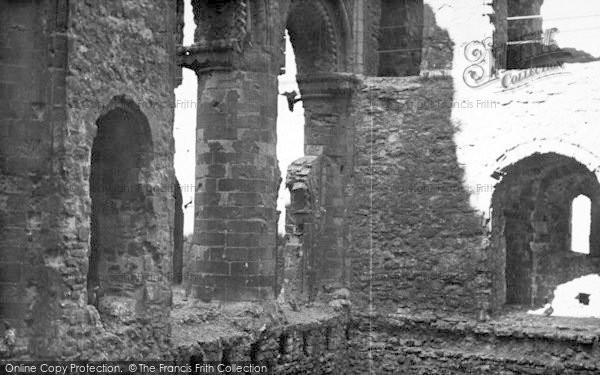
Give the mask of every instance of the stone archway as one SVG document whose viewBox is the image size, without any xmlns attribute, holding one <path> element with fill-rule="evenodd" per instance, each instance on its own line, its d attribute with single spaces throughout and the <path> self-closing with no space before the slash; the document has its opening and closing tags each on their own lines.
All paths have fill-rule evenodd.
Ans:
<svg viewBox="0 0 600 375">
<path fill-rule="evenodd" d="M 290 191 L 292 200 L 286 221 L 294 224 L 295 228 L 289 236 L 294 237 L 289 241 L 294 244 L 285 254 L 287 267 L 283 272 L 289 284 L 284 289 L 304 298 L 313 299 L 323 291 L 328 292 L 344 286 L 348 279 L 349 266 L 346 252 L 348 235 L 344 208 L 346 204 L 344 190 L 353 164 L 351 133 L 353 122 L 351 114 L 351 100 L 356 81 L 353 75 L 344 72 L 348 69 L 348 44 L 349 32 L 345 27 L 346 13 L 343 3 L 330 1 L 295 1 L 288 12 L 286 25 L 295 54 L 298 74 L 297 79 L 305 116 L 305 134 L 304 157 L 291 164 L 287 169 L 286 185 Z M 298 246 L 302 248 L 300 259 L 292 259 Z"/>
<path fill-rule="evenodd" d="M 329 13 L 326 3 L 321 1 L 301 1 L 292 2 L 287 19 L 286 27 L 296 55 L 298 74 L 305 74 L 343 71 L 344 67 L 343 48 L 344 44 L 339 41 L 340 33 L 335 26 Z"/>
<path fill-rule="evenodd" d="M 276 219 L 276 201 L 280 175 L 276 158 L 277 75 L 281 67 L 283 34 L 287 24 L 297 53 L 300 73 L 312 73 L 300 80 L 300 90 L 307 112 L 307 135 L 314 141 L 306 145 L 306 154 L 319 155 L 326 158 L 327 173 L 338 176 L 351 159 L 347 150 L 342 148 L 340 132 L 352 126 L 348 120 L 348 102 L 352 77 L 336 74 L 346 68 L 346 38 L 350 38 L 349 31 L 342 27 L 343 17 L 337 17 L 340 1 L 310 1 L 300 0 L 292 2 L 234 1 L 227 3 L 197 0 L 193 2 L 197 26 L 194 46 L 180 52 L 182 66 L 194 69 L 198 77 L 198 122 L 194 240 L 189 261 L 193 266 L 186 280 L 187 290 L 195 297 L 206 300 L 260 300 L 273 298 L 275 289 Z M 323 219 L 337 229 L 328 232 L 329 238 L 320 242 L 322 248 L 330 250 L 336 255 L 322 257 L 333 261 L 334 278 L 343 280 L 344 258 L 341 254 L 344 225 L 340 222 L 343 203 L 336 199 L 343 195 L 341 178 L 335 177 L 327 179 L 335 187 L 327 199 L 332 214 Z M 322 129 L 319 125 L 324 118 L 328 122 Z M 282 14 L 281 18 L 272 18 L 272 14 Z"/>
<path fill-rule="evenodd" d="M 551 299 L 551 294 L 556 286 L 577 277 L 600 270 L 600 264 L 596 257 L 600 248 L 598 238 L 600 230 L 600 185 L 594 173 L 573 158 L 553 153 L 535 153 L 503 169 L 504 177 L 495 189 L 492 200 L 493 215 L 492 220 L 492 263 L 495 306 L 506 304 L 519 305 L 531 307 L 543 305 L 545 299 Z M 590 244 L 590 256 L 571 252 L 571 206 L 573 199 L 582 194 L 590 198 L 592 202 L 592 216 Z"/>
</svg>

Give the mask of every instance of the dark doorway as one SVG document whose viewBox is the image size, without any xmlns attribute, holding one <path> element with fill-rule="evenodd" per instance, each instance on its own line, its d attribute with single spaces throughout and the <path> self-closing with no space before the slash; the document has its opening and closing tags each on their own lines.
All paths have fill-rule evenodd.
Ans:
<svg viewBox="0 0 600 375">
<path fill-rule="evenodd" d="M 145 188 L 146 175 L 151 159 L 151 137 L 148 122 L 144 115 L 132 104 L 120 102 L 97 120 L 98 131 L 93 143 L 91 155 L 90 194 L 92 203 L 90 251 L 88 278 L 88 303 L 95 304 L 100 296 L 107 295 L 133 297 L 138 295 L 143 284 L 144 256 L 145 252 L 144 231 L 147 225 L 147 210 L 151 209 L 146 198 L 152 193 Z"/>
</svg>

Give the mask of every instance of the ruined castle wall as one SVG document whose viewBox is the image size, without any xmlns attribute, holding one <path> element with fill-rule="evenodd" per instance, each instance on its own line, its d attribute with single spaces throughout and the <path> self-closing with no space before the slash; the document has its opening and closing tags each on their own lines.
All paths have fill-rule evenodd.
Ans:
<svg viewBox="0 0 600 375">
<path fill-rule="evenodd" d="M 351 226 L 352 244 L 353 299 L 365 311 L 355 315 L 360 334 L 352 345 L 357 348 L 352 362 L 365 372 L 370 365 L 382 372 L 411 374 L 433 369 L 446 373 L 495 372 L 561 371 L 565 373 L 592 373 L 598 364 L 591 359 L 597 347 L 590 342 L 557 337 L 551 328 L 545 335 L 534 335 L 522 322 L 543 330 L 548 324 L 538 317 L 522 318 L 511 316 L 505 319 L 491 318 L 492 331 L 476 321 L 490 319 L 486 312 L 504 307 L 495 299 L 500 292 L 495 288 L 505 284 L 505 259 L 494 254 L 506 239 L 490 236 L 490 229 L 503 223 L 492 218 L 491 197 L 498 180 L 492 177 L 494 173 L 536 152 L 552 152 L 573 158 L 593 172 L 600 163 L 595 155 L 598 139 L 593 123 L 597 115 L 596 90 L 591 82 L 598 71 L 598 63 L 570 64 L 545 79 L 523 82 L 532 72 L 511 71 L 497 77 L 492 74 L 493 60 L 470 60 L 466 46 L 492 36 L 493 26 L 486 15 L 492 11 L 491 6 L 473 2 L 452 2 L 431 0 L 426 2 L 434 13 L 437 26 L 447 33 L 453 49 L 450 78 L 440 80 L 367 78 L 354 109 L 362 115 L 356 129 L 356 163 Z M 541 266 L 548 273 L 536 280 L 550 289 L 560 278 L 594 269 L 596 261 L 570 255 L 567 251 L 557 249 Z M 481 87 L 468 86 L 468 67 L 474 64 L 482 67 L 488 84 Z M 556 198 L 565 192 L 558 185 L 549 190 L 547 199 L 562 202 L 552 215 L 567 213 L 568 201 Z M 560 230 L 553 234 L 564 243 L 564 217 L 553 221 Z M 553 278 L 558 263 L 568 258 L 569 269 Z M 585 328 L 585 321 L 574 320 L 569 334 Z M 464 346 L 472 337 L 463 327 L 473 327 L 473 347 Z M 476 349 L 487 345 L 498 353 L 484 353 Z M 511 353 L 504 352 L 504 346 L 517 348 Z M 483 49 L 483 58 L 490 58 L 491 52 Z M 399 320 L 390 313 L 395 311 L 404 316 Z M 572 353 L 573 357 L 561 357 L 561 353 Z M 527 352 L 528 362 L 520 359 Z M 371 353 L 374 361 L 365 361 Z"/>
<path fill-rule="evenodd" d="M 367 78 L 355 102 L 355 110 L 360 114 L 356 131 L 356 164 L 351 226 L 352 298 L 356 307 L 355 321 L 360 333 L 353 341 L 352 364 L 364 372 L 371 366 L 383 372 L 397 373 L 404 358 L 396 352 L 407 335 L 402 329 L 390 330 L 386 322 L 389 314 L 401 311 L 410 316 L 426 312 L 434 317 L 461 314 L 474 317 L 479 309 L 484 308 L 489 294 L 490 276 L 487 267 L 482 217 L 470 207 L 468 193 L 462 185 L 462 168 L 457 161 L 454 139 L 456 128 L 450 118 L 453 83 L 450 78 L 429 80 L 411 76 L 407 78 Z M 414 362 L 402 368 L 415 374 L 418 368 L 430 368 Z M 376 356 L 369 362 L 365 348 L 370 348 Z"/>
<path fill-rule="evenodd" d="M 249 330 L 237 332 L 230 327 L 214 326 L 210 328 L 201 325 L 176 327 L 174 331 L 173 348 L 168 355 L 174 362 L 181 365 L 206 362 L 219 363 L 250 363 L 260 366 L 266 366 L 275 374 L 335 374 L 354 373 L 354 369 L 348 367 L 349 338 L 357 333 L 349 324 L 348 316 L 344 313 L 335 313 L 319 308 L 295 312 L 287 310 L 286 315 L 288 320 L 284 325 L 276 324 L 260 332 Z"/>
<path fill-rule="evenodd" d="M 143 1 L 123 1 L 109 3 L 69 2 L 68 64 L 64 72 L 67 76 L 63 94 L 69 109 L 65 118 L 55 126 L 58 163 L 54 171 L 60 178 L 57 190 L 63 211 L 55 218 L 62 227 L 55 233 L 61 237 L 60 246 L 46 250 L 46 256 L 52 255 L 52 267 L 63 276 L 56 300 L 63 308 L 54 345 L 49 345 L 53 359 L 77 354 L 83 358 L 95 357 L 102 350 L 110 358 L 157 356 L 164 349 L 169 329 L 168 315 L 171 298 L 170 288 L 172 239 L 173 200 L 172 187 L 174 182 L 172 125 L 173 121 L 173 76 L 164 72 L 172 72 L 176 8 L 169 2 Z M 131 298 L 116 295 L 102 300 L 103 290 L 96 293 L 94 306 L 88 305 L 86 282 L 88 267 L 91 206 L 89 183 L 92 145 L 96 136 L 98 119 L 111 111 L 113 105 L 123 105 L 146 119 L 150 139 L 141 138 L 133 140 L 149 151 L 150 159 L 143 171 L 133 169 L 123 172 L 140 180 L 130 188 L 141 191 L 143 213 L 120 211 L 121 225 L 138 228 L 132 230 L 135 241 L 141 248 L 113 248 L 115 254 L 134 253 L 137 268 L 120 269 L 118 273 L 127 281 L 136 280 L 141 286 Z M 116 340 L 109 332 L 121 333 Z M 93 338 L 93 342 L 86 341 L 85 336 Z M 133 120 L 125 114 L 125 122 Z M 112 187 L 105 186 L 110 194 Z"/>
<path fill-rule="evenodd" d="M 447 30 L 439 25 L 436 16 L 439 8 L 432 8 L 433 5 L 426 0 L 423 5 L 422 28 L 423 39 L 422 46 L 420 72 L 422 76 L 441 75 L 446 75 L 451 71 L 453 64 L 453 57 L 455 46 L 453 40 L 448 34 Z"/>
<path fill-rule="evenodd" d="M 529 81 L 522 79 L 523 71 L 513 70 L 497 76 L 490 76 L 487 70 L 485 82 L 492 81 L 487 85 L 475 88 L 468 86 L 465 81 L 466 69 L 475 63 L 465 57 L 467 44 L 492 36 L 494 29 L 486 15 L 493 9 L 480 3 L 468 2 L 441 7 L 446 2 L 430 0 L 430 5 L 435 12 L 438 25 L 447 31 L 454 44 L 454 50 L 452 74 L 455 86 L 453 121 L 461 126 L 456 136 L 457 150 L 460 161 L 466 168 L 466 184 L 476 190 L 478 185 L 491 188 L 472 194 L 472 203 L 483 211 L 487 211 L 493 186 L 498 182 L 490 176 L 495 168 L 501 168 L 531 154 L 536 150 L 543 152 L 554 151 L 563 155 L 573 157 L 593 170 L 596 164 L 594 154 L 598 148 L 596 134 L 598 129 L 590 125 L 598 115 L 596 104 L 597 96 L 593 78 L 597 73 L 599 65 L 595 62 L 583 64 L 566 64 L 564 68 L 549 73 L 559 73 L 546 78 Z M 471 24 L 470 28 L 460 27 L 465 23 Z M 487 69 L 489 65 L 476 63 L 483 68 Z M 514 88 L 527 84 L 519 89 Z"/>
<path fill-rule="evenodd" d="M 67 11 L 65 2 L 15 2 L 1 1 L 0 9 L 0 237 L 0 318 L 16 330 L 16 346 L 7 353 L 3 347 L 1 355 L 23 356 L 28 352 L 47 353 L 48 340 L 55 335 L 60 317 L 58 302 L 52 297 L 66 292 L 62 275 L 68 275 L 70 269 L 63 257 L 62 236 L 58 235 L 68 225 L 58 217 L 65 200 L 57 189 L 60 184 L 60 175 L 64 173 L 63 165 L 55 155 L 60 152 L 63 134 L 61 128 L 66 117 L 65 86 L 67 43 Z M 77 228 L 71 226 L 70 236 L 85 235 L 85 231 L 77 232 Z M 59 263 L 60 267 L 50 267 L 49 263 Z"/>
<path fill-rule="evenodd" d="M 499 249 L 490 246 L 483 215 L 470 204 L 475 193 L 463 184 L 463 168 L 456 155 L 456 125 L 450 118 L 453 81 L 449 79 L 426 80 L 417 78 L 367 78 L 354 109 L 363 114 L 356 129 L 356 164 L 351 226 L 352 296 L 356 308 L 353 316 L 357 334 L 351 338 L 349 355 L 351 366 L 357 372 L 417 374 L 427 371 L 452 374 L 503 372 L 509 374 L 550 371 L 568 374 L 591 374 L 599 368 L 595 355 L 598 349 L 591 328 L 585 320 L 553 318 L 552 324 L 540 317 L 523 314 L 487 316 L 492 303 L 495 272 L 505 267 L 492 254 Z M 581 256 L 571 256 L 563 249 L 540 263 L 544 273 L 536 282 L 555 286 L 558 279 L 594 268 L 595 262 L 585 262 Z M 569 261 L 568 269 L 552 268 L 561 262 Z M 552 199 L 553 189 L 560 189 L 558 185 L 550 184 L 548 199 Z M 590 336 L 580 336 L 579 332 L 590 332 Z M 574 195 L 562 189 L 560 194 Z M 543 233 L 537 233 L 538 240 L 543 239 Z"/>
<path fill-rule="evenodd" d="M 450 118 L 453 84 L 449 79 L 427 81 L 419 78 L 369 78 L 366 82 L 354 109 L 361 115 L 356 131 L 356 164 L 352 228 L 353 288 L 356 299 L 362 302 L 371 301 L 380 309 L 421 309 L 472 312 L 478 309 L 478 303 L 486 299 L 488 280 L 486 271 L 482 219 L 469 205 L 469 195 L 462 185 L 463 171 L 457 160 L 454 136 L 456 129 Z"/>
<path fill-rule="evenodd" d="M 506 261 L 496 252 L 504 240 L 489 236 L 491 195 L 497 180 L 490 176 L 534 152 L 554 152 L 574 158 L 593 171 L 598 165 L 598 128 L 592 125 L 599 114 L 595 84 L 599 69 L 598 63 L 568 65 L 554 76 L 519 89 L 523 77 L 514 72 L 494 77 L 491 60 L 473 61 L 464 49 L 471 41 L 482 41 L 495 31 L 487 15 L 493 7 L 474 1 L 425 0 L 422 71 L 451 70 L 451 78 L 367 78 L 357 93 L 341 75 L 327 83 L 326 76 L 312 75 L 316 89 L 300 85 L 307 110 L 307 155 L 323 157 L 326 181 L 319 188 L 327 201 L 311 213 L 324 212 L 323 236 L 309 250 L 320 257 L 319 278 L 344 287 L 349 258 L 345 252 L 349 246 L 356 330 L 335 317 L 264 332 L 262 339 L 230 335 L 183 352 L 183 362 L 196 350 L 206 359 L 276 359 L 281 373 L 306 371 L 340 373 L 347 354 L 361 371 L 372 365 L 392 373 L 415 373 L 434 366 L 450 371 L 538 371 L 542 368 L 560 369 L 559 359 L 568 361 L 564 373 L 588 373 L 598 368 L 587 356 L 598 355 L 596 336 L 578 335 L 587 328 L 575 327 L 567 335 L 541 334 L 517 325 L 512 318 L 505 324 L 475 323 L 476 316 L 486 321 L 490 306 L 501 308 Z M 180 74 L 173 64 L 175 42 L 181 39 L 181 2 L 124 0 L 117 2 L 1 2 L 0 45 L 1 124 L 0 265 L 1 317 L 17 328 L 17 347 L 12 357 L 155 358 L 178 344 L 170 334 L 173 227 L 173 88 Z M 276 75 L 281 54 L 275 53 L 288 2 L 271 2 L 271 7 L 252 9 L 258 20 L 243 43 L 253 44 L 233 71 L 201 75 L 198 167 L 197 224 L 191 271 L 207 282 L 194 284 L 197 298 L 271 299 L 274 280 L 275 206 L 278 177 L 275 154 Z M 328 29 L 324 56 L 314 51 L 316 28 L 307 36 L 305 23 L 296 25 L 296 47 L 303 51 L 301 72 L 345 70 L 336 35 Z M 361 41 L 363 73 L 377 74 L 381 8 L 378 1 L 357 1 L 352 14 L 362 13 Z M 100 144 L 106 152 L 96 167 L 114 156 L 127 157 L 99 168 L 107 171 L 127 165 L 116 173 L 97 174 L 101 196 L 94 214 L 90 183 L 93 146 Z M 245 30 L 244 1 L 233 25 L 208 22 L 196 34 Z M 467 68 L 475 63 L 488 75 L 490 85 L 475 88 L 466 84 Z M 561 200 L 552 236 L 564 241 L 568 200 Z M 98 129 L 118 111 L 120 118 L 105 125 L 119 129 L 98 144 Z M 119 285 L 90 287 L 89 269 Z M 550 275 L 563 258 L 556 257 L 541 265 Z M 578 258 L 573 275 L 596 266 Z M 556 201 L 565 191 L 557 187 L 548 198 Z M 499 14 L 512 14 L 501 2 L 495 5 Z M 353 113 L 348 116 L 346 99 L 353 98 Z M 550 285 L 558 283 L 546 274 L 540 282 Z M 508 33 L 507 25 L 497 25 L 496 33 Z M 319 26 L 336 25 L 325 16 Z M 304 5 L 304 14 L 314 15 L 315 9 Z M 94 248 L 99 259 L 98 264 L 89 258 Z M 193 342 L 208 332 L 200 327 Z M 531 355 L 532 361 L 521 360 L 520 353 Z M 126 182 L 124 196 L 120 195 L 121 182 Z M 129 205 L 129 192 L 137 204 Z M 113 241 L 115 232 L 124 240 Z M 374 362 L 364 360 L 375 353 Z"/>
<path fill-rule="evenodd" d="M 549 71 L 512 70 L 500 72 L 493 72 L 492 51 L 480 42 L 493 35 L 494 29 L 487 16 L 493 9 L 489 6 L 467 2 L 445 6 L 446 2 L 430 0 L 428 4 L 434 12 L 437 26 L 447 32 L 454 49 L 451 74 L 454 85 L 453 96 L 443 100 L 451 100 L 451 119 L 457 130 L 453 135 L 458 161 L 464 168 L 463 186 L 469 193 L 469 205 L 486 219 L 488 233 L 496 224 L 493 219 L 491 198 L 500 176 L 492 177 L 494 171 L 501 170 L 536 152 L 545 153 L 552 152 L 575 159 L 593 172 L 600 163 L 597 153 L 598 145 L 597 128 L 592 125 L 598 116 L 597 96 L 593 78 L 598 72 L 600 65 L 596 62 L 581 64 L 566 64 L 561 68 Z M 492 250 L 488 256 L 490 272 L 494 273 L 493 279 L 502 279 L 505 265 Z M 479 84 L 472 80 L 472 73 L 481 77 Z M 493 249 L 501 245 L 492 237 Z M 481 53 L 479 58 L 473 58 L 475 50 Z M 439 104 L 441 99 L 436 96 L 433 101 Z M 459 27 L 466 23 L 470 24 L 470 28 Z M 493 281 L 498 286 L 503 282 Z"/>
<path fill-rule="evenodd" d="M 370 332 L 370 335 L 352 337 L 352 347 L 357 349 L 352 354 L 362 354 L 359 361 L 351 361 L 350 365 L 358 373 L 370 371 L 379 374 L 421 374 L 425 373 L 458 375 L 467 374 L 504 374 L 511 375 L 535 373 L 551 373 L 592 375 L 600 368 L 597 359 L 598 347 L 596 343 L 597 330 L 592 321 L 577 329 L 569 318 L 558 320 L 550 327 L 545 321 L 536 321 L 530 318 L 513 316 L 497 321 L 482 323 L 456 316 L 442 317 L 430 314 L 399 314 L 383 317 L 377 315 L 359 324 L 358 332 Z M 365 355 L 367 346 L 371 348 L 371 360 Z"/>
<path fill-rule="evenodd" d="M 324 276 L 319 271 L 319 266 L 324 256 L 324 249 L 318 242 L 319 235 L 324 231 L 321 212 L 322 199 L 320 187 L 323 183 L 324 175 L 321 158 L 314 156 L 306 156 L 293 162 L 288 168 L 286 176 L 286 186 L 290 192 L 290 204 L 287 210 L 287 219 L 289 223 L 283 262 L 283 285 L 285 298 L 300 298 L 307 300 L 317 294 L 319 285 L 318 280 Z"/>
<path fill-rule="evenodd" d="M 493 75 L 486 71 L 482 81 L 488 83 L 480 87 L 470 87 L 464 82 L 469 62 L 458 52 L 464 52 L 457 48 L 455 55 L 455 65 L 460 68 L 453 71 L 456 86 L 454 102 L 458 104 L 452 115 L 454 122 L 460 125 L 460 130 L 456 135 L 457 152 L 459 160 L 465 167 L 465 185 L 470 192 L 471 205 L 486 216 L 489 221 L 488 229 L 494 231 L 503 226 L 503 219 L 498 216 L 501 207 L 495 207 L 491 198 L 502 175 L 493 177 L 495 171 L 500 171 L 535 153 L 554 153 L 571 158 L 582 164 L 590 171 L 594 171 L 600 163 L 597 153 L 598 147 L 598 129 L 592 125 L 598 116 L 596 87 L 592 83 L 600 68 L 597 62 L 581 64 L 566 64 L 561 68 L 545 72 L 511 70 Z M 505 249 L 504 238 L 492 237 L 488 268 L 493 274 L 493 307 L 498 310 L 503 304 L 505 276 L 508 265 L 498 249 Z M 546 258 L 544 268 L 549 269 L 565 254 L 570 258 L 567 240 L 556 242 L 562 249 L 555 249 L 552 256 Z M 475 32 L 466 38 L 453 28 L 447 27 L 457 46 L 478 39 Z M 583 262 L 587 265 L 572 266 L 581 270 L 593 268 L 595 262 L 589 257 L 577 260 L 570 259 L 569 263 Z M 560 216 L 551 220 L 556 223 L 568 221 L 569 209 L 554 212 Z M 557 283 L 548 279 L 547 286 L 542 293 L 547 294 Z M 524 235 L 519 240 L 529 249 L 529 242 L 534 240 Z M 448 15 L 448 21 L 467 16 L 467 12 L 461 15 L 458 11 L 454 16 Z M 482 27 L 476 31 L 482 38 L 490 33 Z M 572 271 L 557 274 L 560 279 L 577 273 Z M 567 230 L 564 226 L 557 231 L 556 227 L 550 232 L 561 233 Z M 477 66 L 488 67 L 487 62 L 476 62 Z M 545 296 L 539 295 L 536 304 L 542 303 Z M 568 203 L 562 203 L 563 207 L 568 207 Z"/>
</svg>

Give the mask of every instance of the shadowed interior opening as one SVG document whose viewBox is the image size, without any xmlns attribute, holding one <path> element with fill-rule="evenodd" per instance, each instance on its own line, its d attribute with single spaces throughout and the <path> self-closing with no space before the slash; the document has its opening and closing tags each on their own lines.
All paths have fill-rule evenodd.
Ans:
<svg viewBox="0 0 600 375">
<path fill-rule="evenodd" d="M 496 271 L 504 274 L 498 274 L 500 297 L 505 287 L 504 303 L 531 307 L 542 306 L 553 299 L 553 290 L 559 285 L 577 277 L 597 272 L 600 268 L 597 255 L 600 242 L 598 240 L 600 186 L 594 173 L 573 158 L 553 153 L 532 155 L 504 169 L 505 176 L 494 192 L 492 237 L 496 249 L 493 256 L 498 262 Z M 578 202 L 582 199 L 588 203 L 581 212 Z M 586 237 L 587 248 L 581 244 L 581 237 Z M 578 252 L 572 247 L 577 240 Z M 585 217 L 581 223 L 581 214 Z"/>
<path fill-rule="evenodd" d="M 150 194 L 145 185 L 145 173 L 151 160 L 151 137 L 148 123 L 144 115 L 137 110 L 119 107 L 111 110 L 97 120 L 98 131 L 93 144 L 91 155 L 90 194 L 92 202 L 90 252 L 88 279 L 88 302 L 93 305 L 101 295 L 132 296 L 137 295 L 143 283 L 144 257 L 146 244 L 144 240 L 147 225 L 146 214 L 149 209 L 147 199 Z"/>
</svg>

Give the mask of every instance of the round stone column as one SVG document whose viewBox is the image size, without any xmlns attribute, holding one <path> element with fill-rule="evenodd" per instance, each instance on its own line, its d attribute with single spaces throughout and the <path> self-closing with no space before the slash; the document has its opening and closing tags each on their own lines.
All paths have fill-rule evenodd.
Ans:
<svg viewBox="0 0 600 375">
<path fill-rule="evenodd" d="M 271 299 L 273 295 L 276 236 L 276 201 L 279 176 L 276 154 L 277 77 L 267 73 L 243 71 L 223 71 L 199 76 L 198 112 L 196 150 L 196 180 L 195 223 L 190 280 L 194 296 L 204 299 L 233 300 L 237 301 Z"/>
<path fill-rule="evenodd" d="M 241 301 L 267 300 L 274 298 L 277 217 L 276 204 L 280 176 L 276 154 L 277 78 L 266 58 L 261 60 L 265 64 L 246 64 L 245 66 L 264 68 L 251 71 L 245 69 L 233 47 L 197 44 L 180 53 L 183 59 L 182 65 L 194 69 L 198 77 L 197 123 L 196 134 L 196 168 L 195 223 L 192 250 L 185 261 L 184 283 L 191 296 L 202 300 Z"/>
</svg>

